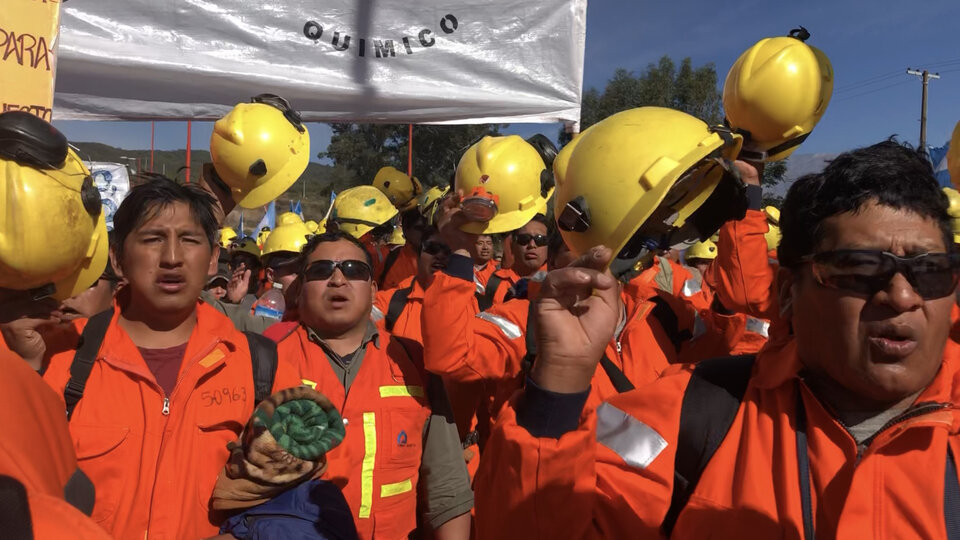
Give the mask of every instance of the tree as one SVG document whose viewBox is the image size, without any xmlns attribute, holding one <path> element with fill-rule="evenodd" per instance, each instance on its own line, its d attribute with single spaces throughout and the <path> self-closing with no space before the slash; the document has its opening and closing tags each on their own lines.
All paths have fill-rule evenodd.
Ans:
<svg viewBox="0 0 960 540">
<path fill-rule="evenodd" d="M 363 184 L 370 184 L 381 167 L 392 166 L 405 172 L 407 167 L 408 126 L 392 124 L 333 124 L 333 135 L 327 150 L 319 154 L 319 158 L 330 158 L 334 163 L 333 179 L 335 183 L 344 187 Z M 485 135 L 497 135 L 505 125 L 480 124 L 476 125 L 415 125 L 413 129 L 413 173 L 425 185 L 445 185 L 452 180 L 456 166 L 461 156 L 469 146 Z"/>
<path fill-rule="evenodd" d="M 774 195 L 771 193 L 769 188 L 778 184 L 784 181 L 787 170 L 786 160 L 778 160 L 780 161 L 769 162 L 764 165 L 761 178 L 761 185 L 764 189 L 763 200 L 763 206 L 771 205 L 780 208 L 783 201 L 783 197 Z"/>
<path fill-rule="evenodd" d="M 643 106 L 660 106 L 681 110 L 699 118 L 712 125 L 722 122 L 721 101 L 716 70 L 711 62 L 695 69 L 690 58 L 683 59 L 678 70 L 670 56 L 663 56 L 657 64 L 651 64 L 639 75 L 624 69 L 617 69 L 601 93 L 594 88 L 587 90 L 582 97 L 580 130 L 584 130 L 608 116 L 627 109 Z M 559 137 L 561 144 L 566 144 L 572 136 L 562 130 Z"/>
</svg>

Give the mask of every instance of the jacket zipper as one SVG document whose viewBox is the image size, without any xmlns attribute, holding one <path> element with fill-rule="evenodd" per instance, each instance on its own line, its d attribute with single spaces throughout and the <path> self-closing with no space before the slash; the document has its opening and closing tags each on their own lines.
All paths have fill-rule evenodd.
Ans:
<svg viewBox="0 0 960 540">
<path fill-rule="evenodd" d="M 925 402 L 927 403 L 918 404 L 908 409 L 899 415 L 893 418 L 886 423 L 876 432 L 861 443 L 857 444 L 857 456 L 856 463 L 859 464 L 863 454 L 880 434 L 896 425 L 911 419 L 947 408 L 952 406 L 948 403 Z"/>
</svg>

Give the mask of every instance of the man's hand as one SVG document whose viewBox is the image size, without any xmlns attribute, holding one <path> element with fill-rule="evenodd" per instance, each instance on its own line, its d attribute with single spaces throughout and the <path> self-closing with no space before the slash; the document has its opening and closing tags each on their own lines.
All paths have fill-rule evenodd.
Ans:
<svg viewBox="0 0 960 540">
<path fill-rule="evenodd" d="M 465 232 L 461 230 L 462 226 L 472 222 L 460 211 L 460 204 L 463 194 L 458 192 L 444 198 L 439 204 L 436 216 L 436 224 L 442 240 L 454 253 L 468 257 L 472 257 L 478 235 Z"/>
<path fill-rule="evenodd" d="M 763 163 L 756 163 L 738 160 L 734 162 L 734 164 L 738 171 L 743 182 L 748 185 L 755 185 L 760 186 L 760 183 L 764 165 Z"/>
<path fill-rule="evenodd" d="M 41 369 L 44 356 L 46 352 L 46 344 L 39 330 L 41 326 L 58 323 L 59 319 L 51 314 L 58 306 L 57 302 L 49 298 L 39 301 L 35 301 L 26 293 L 12 298 L 5 298 L 3 311 L 0 317 L 0 333 L 9 348 L 25 360 L 36 370 Z"/>
<path fill-rule="evenodd" d="M 551 271 L 543 283 L 536 311 L 537 355 L 531 374 L 533 381 L 543 389 L 563 393 L 581 392 L 587 389 L 600 359 L 613 336 L 619 315 L 619 292 L 616 281 L 608 270 L 604 270 L 612 256 L 611 250 L 601 245 L 592 249 L 568 267 Z"/>
<path fill-rule="evenodd" d="M 226 186 L 217 174 L 212 163 L 204 163 L 202 167 L 202 173 L 198 181 L 199 186 L 211 193 L 217 200 L 216 210 L 215 214 L 218 222 L 222 224 L 225 217 L 233 210 L 236 205 L 228 186 Z"/>
<path fill-rule="evenodd" d="M 249 290 L 249 285 L 252 273 L 252 271 L 247 269 L 245 264 L 241 264 L 233 273 L 228 283 L 227 288 L 226 300 L 230 303 L 239 304 L 247 294 Z"/>
</svg>

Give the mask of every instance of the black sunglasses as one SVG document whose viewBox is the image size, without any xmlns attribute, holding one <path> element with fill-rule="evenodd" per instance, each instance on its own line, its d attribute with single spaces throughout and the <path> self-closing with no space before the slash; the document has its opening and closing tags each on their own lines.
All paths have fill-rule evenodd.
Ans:
<svg viewBox="0 0 960 540">
<path fill-rule="evenodd" d="M 926 253 L 910 257 L 900 257 L 888 252 L 876 250 L 837 250 L 814 254 L 803 258 L 802 262 L 811 262 L 813 274 L 818 283 L 824 286 L 870 296 L 887 287 L 894 276 L 899 273 L 905 277 L 917 293 L 925 300 L 938 299 L 952 294 L 957 288 L 960 263 L 960 255 L 944 253 Z"/>
<path fill-rule="evenodd" d="M 429 241 L 423 242 L 421 248 L 423 252 L 433 256 L 443 253 L 449 255 L 452 251 L 449 246 L 444 243 L 436 241 Z"/>
<path fill-rule="evenodd" d="M 304 272 L 304 280 L 309 281 L 328 280 L 338 267 L 346 279 L 352 281 L 370 281 L 372 278 L 372 269 L 366 262 L 358 260 L 345 260 L 341 261 L 325 260 L 318 260 L 309 264 Z"/>
<path fill-rule="evenodd" d="M 544 235 L 538 234 L 531 234 L 524 233 L 520 234 L 516 234 L 515 238 L 519 245 L 527 245 L 532 239 L 537 247 L 542 247 L 547 246 L 548 242 L 548 237 Z"/>
</svg>

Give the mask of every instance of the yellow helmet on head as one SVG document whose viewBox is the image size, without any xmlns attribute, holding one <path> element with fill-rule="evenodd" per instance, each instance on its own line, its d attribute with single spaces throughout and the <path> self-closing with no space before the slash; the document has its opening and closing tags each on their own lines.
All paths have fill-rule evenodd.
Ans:
<svg viewBox="0 0 960 540">
<path fill-rule="evenodd" d="M 552 165 L 556 150 L 545 136 L 533 137 L 528 141 L 516 135 L 502 137 L 486 136 L 468 149 L 461 159 L 456 170 L 454 191 L 463 193 L 465 199 L 462 204 L 465 211 L 473 213 L 478 217 L 478 221 L 462 227 L 463 231 L 477 234 L 489 234 L 506 232 L 518 229 L 529 222 L 552 194 L 554 189 L 553 176 L 547 168 L 547 160 Z M 479 220 L 489 217 L 489 222 Z"/>
<path fill-rule="evenodd" d="M 433 186 L 422 195 L 418 201 L 418 210 L 426 219 L 429 225 L 435 225 L 435 216 L 439 203 L 450 190 L 449 186 L 442 188 Z"/>
<path fill-rule="evenodd" d="M 310 155 L 309 134 L 298 113 L 281 97 L 270 94 L 262 94 L 252 98 L 251 103 L 239 103 L 225 116 L 215 123 L 210 143 L 211 158 L 218 176 L 230 189 L 237 204 L 244 208 L 253 208 L 264 205 L 280 196 L 295 182 L 307 167 Z"/>
<path fill-rule="evenodd" d="M 952 184 L 956 187 L 960 187 L 960 122 L 958 122 L 954 129 L 946 157 L 948 170 Z"/>
<path fill-rule="evenodd" d="M 237 232 L 232 228 L 228 227 L 224 227 L 219 230 L 219 244 L 221 248 L 228 248 L 233 241 L 237 238 Z"/>
<path fill-rule="evenodd" d="M 951 226 L 953 234 L 953 240 L 955 244 L 960 244 L 960 193 L 955 189 L 944 186 L 943 190 L 949 201 L 948 213 L 951 219 Z"/>
<path fill-rule="evenodd" d="M 261 255 L 261 251 L 256 240 L 250 237 L 243 237 L 234 242 L 230 247 L 231 253 L 240 252 L 249 253 L 259 259 Z"/>
<path fill-rule="evenodd" d="M 768 251 L 776 250 L 780 242 L 781 234 L 779 227 L 780 213 L 779 209 L 773 206 L 765 206 L 764 211 L 767 218 L 768 230 L 764 235 L 767 245 Z"/>
<path fill-rule="evenodd" d="M 417 207 L 418 199 L 423 193 L 422 185 L 416 178 L 407 175 L 393 167 L 389 166 L 380 169 L 374 178 L 373 185 L 382 191 L 396 208 L 402 212 Z"/>
<path fill-rule="evenodd" d="M 265 260 L 269 255 L 280 252 L 299 253 L 312 234 L 304 223 L 290 223 L 279 226 L 271 232 L 264 243 L 261 253 L 261 258 Z"/>
<path fill-rule="evenodd" d="M 270 235 L 271 231 L 269 227 L 265 227 L 257 234 L 257 245 L 262 249 Z"/>
<path fill-rule="evenodd" d="M 304 221 L 304 225 L 307 227 L 311 234 L 318 234 L 319 225 L 316 221 L 312 220 Z"/>
<path fill-rule="evenodd" d="M 660 107 L 640 107 L 613 115 L 592 126 L 563 148 L 554 164 L 557 188 L 554 204 L 557 224 L 565 243 L 579 256 L 598 244 L 612 248 L 615 258 L 610 268 L 617 277 L 626 275 L 638 260 L 671 247 L 710 237 L 726 220 L 743 218 L 747 207 L 746 187 L 733 171 L 731 162 L 740 151 L 741 137 L 722 127 L 709 128 L 703 121 L 685 113 Z"/>
<path fill-rule="evenodd" d="M 13 111 L 0 114 L 0 208 L 4 209 L 0 217 L 0 288 L 19 290 L 43 289 L 37 294 L 50 295 L 59 300 L 75 296 L 96 282 L 106 269 L 109 248 L 105 217 L 99 193 L 88 170 L 76 153 L 68 147 L 66 138 L 48 122 L 26 112 Z"/>
<path fill-rule="evenodd" d="M 350 188 L 337 195 L 330 213 L 329 221 L 336 223 L 339 229 L 358 239 L 374 229 L 387 223 L 398 215 L 398 210 L 390 201 L 385 194 L 375 187 L 363 185 Z"/>
<path fill-rule="evenodd" d="M 711 240 L 707 239 L 696 243 L 687 248 L 684 254 L 684 259 L 688 262 L 695 259 L 710 260 L 716 259 L 717 255 L 717 245 Z"/>
<path fill-rule="evenodd" d="M 775 161 L 785 159 L 807 138 L 823 115 L 831 98 L 833 86 L 833 71 L 829 60 L 822 51 L 805 43 L 810 34 L 803 27 L 791 31 L 789 36 L 762 39 L 742 54 L 728 72 L 723 89 L 723 105 L 730 127 L 745 138 L 740 158 L 758 161 Z"/>
<path fill-rule="evenodd" d="M 276 222 L 277 226 L 300 223 L 304 223 L 303 219 L 296 213 L 292 212 L 284 212 L 278 216 Z"/>
<path fill-rule="evenodd" d="M 406 244 L 406 240 L 403 234 L 402 227 L 396 226 L 393 230 L 391 234 L 387 240 L 387 244 L 394 245 L 401 245 L 401 246 Z"/>
</svg>

